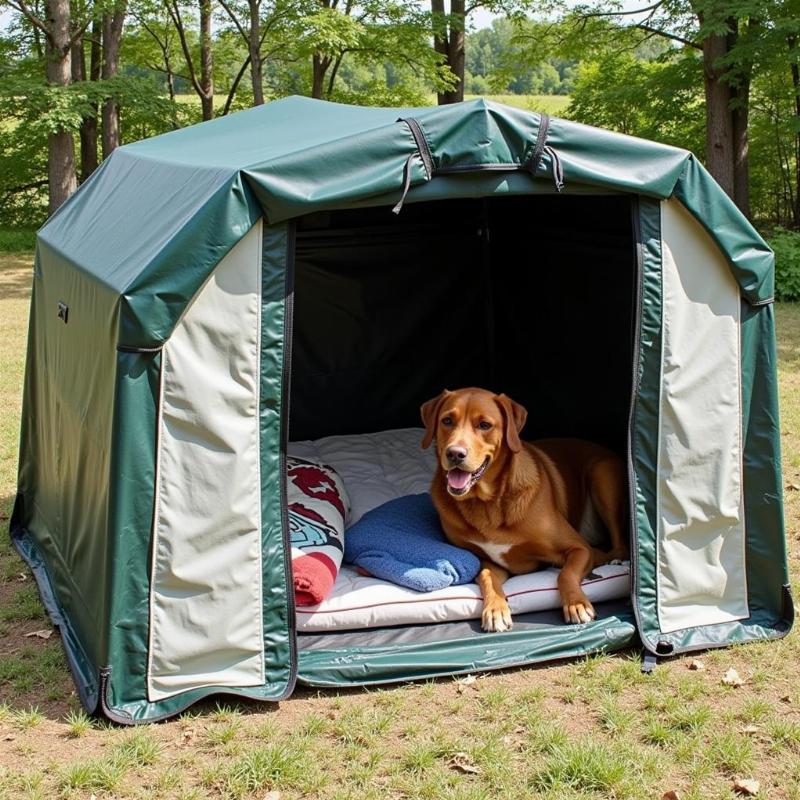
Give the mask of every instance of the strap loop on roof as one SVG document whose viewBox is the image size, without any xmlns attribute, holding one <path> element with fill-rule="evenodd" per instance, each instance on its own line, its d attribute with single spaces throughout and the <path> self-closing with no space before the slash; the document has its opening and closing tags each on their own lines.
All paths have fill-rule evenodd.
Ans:
<svg viewBox="0 0 800 800">
<path fill-rule="evenodd" d="M 563 166 L 557 152 L 549 145 L 544 146 L 544 152 L 550 156 L 555 187 L 558 192 L 561 192 L 564 186 Z"/>
<path fill-rule="evenodd" d="M 406 124 L 413 136 L 428 179 L 434 176 L 434 168 L 432 154 L 425 135 L 419 122 L 413 118 L 400 118 L 398 121 Z"/>
<path fill-rule="evenodd" d="M 419 154 L 415 152 L 408 156 L 404 165 L 403 172 L 403 186 L 401 198 L 391 211 L 395 214 L 398 215 L 402 209 L 404 201 L 410 188 L 411 178 L 411 161 Z"/>
<path fill-rule="evenodd" d="M 541 114 L 539 127 L 537 133 L 537 137 L 530 157 L 526 165 L 532 176 L 535 176 L 543 154 L 547 154 L 550 157 L 555 187 L 558 192 L 562 190 L 564 186 L 563 166 L 557 153 L 547 142 L 550 123 L 550 117 L 546 114 Z"/>
</svg>

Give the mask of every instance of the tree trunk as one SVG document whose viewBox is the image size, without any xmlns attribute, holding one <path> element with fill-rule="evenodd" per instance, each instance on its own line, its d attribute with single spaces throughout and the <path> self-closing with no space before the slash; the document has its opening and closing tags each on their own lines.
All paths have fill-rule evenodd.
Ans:
<svg viewBox="0 0 800 800">
<path fill-rule="evenodd" d="M 175 93 L 174 76 L 174 72 L 171 65 L 171 61 L 169 55 L 165 51 L 164 56 L 164 64 L 170 101 L 174 104 L 176 100 Z"/>
<path fill-rule="evenodd" d="M 800 122 L 800 69 L 794 51 L 797 45 L 797 40 L 795 36 L 788 36 L 787 41 L 790 52 L 790 67 L 794 97 L 795 124 L 794 128 L 795 184 L 792 212 L 794 228 L 800 228 L 800 130 L 797 126 Z"/>
<path fill-rule="evenodd" d="M 706 165 L 712 175 L 728 195 L 733 198 L 735 193 L 734 162 L 734 136 L 733 115 L 731 109 L 731 91 L 729 83 L 723 80 L 726 71 L 717 65 L 718 60 L 728 52 L 728 38 L 724 35 L 709 35 L 702 42 L 703 53 L 706 113 L 706 130 L 707 142 Z"/>
<path fill-rule="evenodd" d="M 200 0 L 200 83 L 202 92 L 201 96 L 202 116 L 203 120 L 211 120 L 214 116 L 214 95 L 213 72 L 212 37 L 211 27 L 212 17 L 212 5 L 211 0 Z"/>
<path fill-rule="evenodd" d="M 80 127 L 80 182 L 85 181 L 96 168 L 98 163 L 97 156 L 98 131 L 97 116 L 97 104 L 93 103 L 93 110 L 83 115 Z M 85 58 L 85 37 L 81 37 L 73 46 L 71 57 L 72 61 L 71 68 L 73 83 L 87 81 Z M 90 65 L 89 80 L 94 81 L 99 80 L 100 74 L 100 28 L 99 21 L 94 21 L 90 41 Z"/>
<path fill-rule="evenodd" d="M 250 24 L 249 28 L 248 49 L 250 57 L 251 79 L 254 105 L 260 105 L 264 103 L 263 82 L 263 65 L 261 55 L 260 8 L 260 0 L 249 0 Z"/>
<path fill-rule="evenodd" d="M 464 0 L 451 0 L 451 12 L 449 22 L 444 22 L 444 28 L 434 34 L 434 50 L 444 57 L 444 64 L 448 66 L 457 79 L 457 83 L 452 89 L 437 93 L 437 100 L 439 105 L 451 104 L 462 101 L 464 96 L 465 50 L 465 32 L 466 16 Z M 431 9 L 438 22 L 443 21 L 445 14 L 444 0 L 431 0 Z"/>
<path fill-rule="evenodd" d="M 329 74 L 326 95 L 326 99 L 330 100 L 333 95 L 333 92 L 337 75 L 344 58 L 344 53 L 340 53 L 334 62 Z"/>
<path fill-rule="evenodd" d="M 743 59 L 738 65 L 735 76 L 736 79 L 731 88 L 732 108 L 733 145 L 734 199 L 737 206 L 747 218 L 751 219 L 749 173 L 749 144 L 748 137 L 750 92 L 753 64 L 751 59 Z M 736 45 L 739 34 L 739 22 L 732 18 L 729 22 L 731 29 L 728 39 L 728 47 L 729 51 Z M 751 17 L 747 20 L 745 32 L 750 39 L 759 32 L 760 22 L 757 18 Z"/>
<path fill-rule="evenodd" d="M 98 109 L 97 102 L 92 102 L 93 111 L 84 117 L 80 129 L 81 155 L 81 181 L 86 180 L 98 166 Z M 99 18 L 95 18 L 92 24 L 91 35 L 89 80 L 93 82 L 99 81 L 101 76 L 101 37 L 102 33 L 101 22 Z"/>
<path fill-rule="evenodd" d="M 318 53 L 314 53 L 312 57 L 312 98 L 319 99 L 323 98 L 325 76 L 331 61 L 330 57 L 322 55 Z"/>
<path fill-rule="evenodd" d="M 749 190 L 749 144 L 748 137 L 750 78 L 742 78 L 737 87 L 733 91 L 734 107 L 732 112 L 733 136 L 733 167 L 734 189 L 733 199 L 737 206 L 747 218 L 751 218 Z"/>
<path fill-rule="evenodd" d="M 70 21 L 69 0 L 47 0 L 46 12 L 49 29 L 46 44 L 46 77 L 49 84 L 66 87 L 71 80 Z M 70 131 L 61 129 L 48 135 L 48 168 L 49 212 L 54 213 L 60 206 L 77 188 L 73 135 Z"/>
<path fill-rule="evenodd" d="M 119 67 L 119 57 L 126 6 L 126 0 L 118 0 L 113 12 L 104 14 L 102 31 L 103 45 L 103 53 L 102 76 L 103 80 L 108 80 L 117 75 Z M 103 158 L 107 158 L 120 144 L 120 129 L 119 106 L 114 97 L 110 97 L 103 103 L 102 114 L 102 150 Z"/>
</svg>

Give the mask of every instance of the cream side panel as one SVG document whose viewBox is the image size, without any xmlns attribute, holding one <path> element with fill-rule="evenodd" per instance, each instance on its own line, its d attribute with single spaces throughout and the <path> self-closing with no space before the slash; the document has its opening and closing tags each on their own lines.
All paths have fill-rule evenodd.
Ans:
<svg viewBox="0 0 800 800">
<path fill-rule="evenodd" d="M 658 606 L 661 631 L 666 632 L 741 619 L 748 617 L 742 470 L 740 363 L 740 294 L 725 259 L 708 234 L 676 199 L 662 202 L 663 276 L 663 335 L 662 378 L 658 468 L 659 523 L 658 538 Z"/>
<path fill-rule="evenodd" d="M 190 689 L 209 686 L 245 687 L 264 683 L 262 604 L 259 419 L 261 272 L 261 221 L 223 259 L 190 306 L 162 352 L 162 388 L 151 587 L 148 697 L 153 702 Z"/>
</svg>

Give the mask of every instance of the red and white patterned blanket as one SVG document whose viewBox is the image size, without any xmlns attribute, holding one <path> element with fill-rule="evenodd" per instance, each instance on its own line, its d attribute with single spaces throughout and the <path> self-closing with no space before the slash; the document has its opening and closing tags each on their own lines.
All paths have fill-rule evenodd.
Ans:
<svg viewBox="0 0 800 800">
<path fill-rule="evenodd" d="M 287 495 L 296 604 L 300 606 L 315 605 L 323 601 L 332 589 L 341 564 L 344 550 L 344 534 L 345 522 L 349 509 L 349 500 L 341 478 L 331 467 L 291 456 L 287 460 Z"/>
</svg>

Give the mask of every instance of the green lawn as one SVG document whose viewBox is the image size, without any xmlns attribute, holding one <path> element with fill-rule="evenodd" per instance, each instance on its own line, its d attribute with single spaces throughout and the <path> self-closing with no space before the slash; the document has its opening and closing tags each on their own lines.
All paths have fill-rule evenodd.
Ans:
<svg viewBox="0 0 800 800">
<path fill-rule="evenodd" d="M 570 96 L 550 95 L 525 95 L 501 94 L 483 96 L 488 100 L 528 110 L 546 113 L 555 116 L 563 115 L 570 102 Z M 465 100 L 474 99 L 478 95 L 466 95 Z"/>
<path fill-rule="evenodd" d="M 303 692 L 277 705 L 202 705 L 170 722 L 132 731 L 88 719 L 79 711 L 57 637 L 24 634 L 50 631 L 29 574 L 2 536 L 0 548 L 0 800 L 24 798 L 256 798 L 280 798 L 471 800 L 522 798 L 656 800 L 672 789 L 684 800 L 733 799 L 733 779 L 753 778 L 761 782 L 759 797 L 800 799 L 800 642 L 797 637 L 699 654 L 704 670 L 689 670 L 690 657 L 662 663 L 651 677 L 640 675 L 637 652 L 480 676 L 473 683 L 447 679 L 372 691 Z M 6 527 L 14 490 L 31 255 L 0 255 L 0 518 Z M 800 486 L 800 306 L 778 305 L 785 483 Z M 793 576 L 798 575 L 800 490 L 787 489 L 786 501 Z M 745 682 L 739 689 L 722 684 L 722 676 L 733 666 Z"/>
<path fill-rule="evenodd" d="M 497 95 L 482 95 L 488 100 L 528 110 L 542 112 L 553 115 L 562 115 L 570 103 L 570 97 L 557 95 L 531 95 L 499 94 Z M 195 94 L 183 94 L 175 96 L 178 102 L 189 104 L 200 104 Z M 219 110 L 223 107 L 226 100 L 226 95 L 215 95 L 215 109 Z M 431 94 L 428 101 L 432 105 L 436 103 L 435 95 Z M 465 95 L 466 100 L 474 99 L 480 95 Z"/>
</svg>

